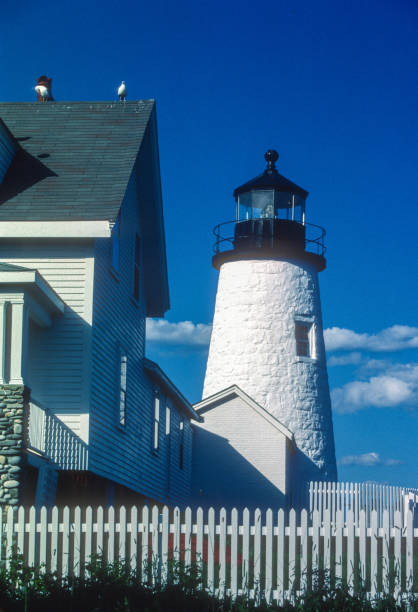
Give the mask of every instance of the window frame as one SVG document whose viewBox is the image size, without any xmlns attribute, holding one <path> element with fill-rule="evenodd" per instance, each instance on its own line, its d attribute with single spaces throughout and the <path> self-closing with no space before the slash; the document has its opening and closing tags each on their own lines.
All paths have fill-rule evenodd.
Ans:
<svg viewBox="0 0 418 612">
<path fill-rule="evenodd" d="M 180 416 L 179 427 L 179 469 L 182 470 L 184 469 L 184 438 L 185 424 L 185 420 L 184 416 Z"/>
<path fill-rule="evenodd" d="M 152 443 L 151 441 L 152 449 L 153 454 L 157 454 L 160 448 L 160 436 L 161 414 L 161 396 L 159 390 L 155 388 L 153 396 L 153 415 L 152 438 Z"/>
<path fill-rule="evenodd" d="M 294 317 L 294 328 L 295 350 L 295 356 L 298 361 L 313 362 L 317 361 L 317 349 L 315 339 L 315 328 L 314 317 L 305 315 L 298 315 Z M 303 326 L 307 328 L 306 340 L 299 338 L 297 332 L 298 326 Z M 298 346 L 303 343 L 307 347 L 308 355 L 302 354 L 298 351 Z"/>
<path fill-rule="evenodd" d="M 119 382 L 118 405 L 118 426 L 123 429 L 127 428 L 126 427 L 127 415 L 127 381 L 128 359 L 128 355 L 126 350 L 121 346 L 119 348 Z"/>
</svg>

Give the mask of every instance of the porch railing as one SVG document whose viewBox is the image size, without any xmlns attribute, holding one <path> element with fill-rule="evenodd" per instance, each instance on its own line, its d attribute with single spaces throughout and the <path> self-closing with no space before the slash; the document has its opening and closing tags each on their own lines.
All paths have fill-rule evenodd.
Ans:
<svg viewBox="0 0 418 612">
<path fill-rule="evenodd" d="M 55 464 L 59 469 L 68 470 L 88 470 L 88 445 L 82 440 L 67 426 L 58 418 L 48 410 L 44 408 L 37 402 L 32 400 L 29 407 L 28 424 L 28 448 L 32 449 L 41 454 Z"/>
</svg>

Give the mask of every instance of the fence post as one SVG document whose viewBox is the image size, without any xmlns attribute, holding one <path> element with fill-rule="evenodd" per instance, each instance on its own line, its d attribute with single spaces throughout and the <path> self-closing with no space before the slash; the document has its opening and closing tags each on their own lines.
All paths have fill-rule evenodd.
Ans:
<svg viewBox="0 0 418 612">
<path fill-rule="evenodd" d="M 86 509 L 85 518 L 86 531 L 85 532 L 85 546 L 84 563 L 83 565 L 87 564 L 91 561 L 92 549 L 93 527 L 93 514 L 92 507 L 88 506 Z"/>
<path fill-rule="evenodd" d="M 382 582 L 383 592 L 387 595 L 390 591 L 390 557 L 389 559 L 390 541 L 391 537 L 390 532 L 389 513 L 386 508 L 383 512 L 383 537 L 382 546 L 383 552 L 382 559 L 383 563 L 382 572 Z"/>
<path fill-rule="evenodd" d="M 307 590 L 308 584 L 308 578 L 307 574 L 308 570 L 308 518 L 306 509 L 301 510 L 301 529 L 300 552 L 300 589 L 303 593 Z"/>
<path fill-rule="evenodd" d="M 367 533 L 366 516 L 366 512 L 363 508 L 361 511 L 360 509 L 359 524 L 359 548 L 360 570 L 361 588 L 365 588 L 366 584 L 366 550 Z"/>
<path fill-rule="evenodd" d="M 375 509 L 371 511 L 371 531 L 370 554 L 371 576 L 370 591 L 372 597 L 375 597 L 378 589 L 378 511 Z"/>
<path fill-rule="evenodd" d="M 190 568 L 191 564 L 192 556 L 192 549 L 191 551 L 192 543 L 192 512 L 190 507 L 187 507 L 185 513 L 185 566 L 186 572 Z"/>
<path fill-rule="evenodd" d="M 141 576 L 142 582 L 148 582 L 150 578 L 149 553 L 149 510 L 148 506 L 144 506 L 142 510 L 142 522 L 141 545 Z"/>
<path fill-rule="evenodd" d="M 196 518 L 197 520 L 196 548 L 196 562 L 198 566 L 200 573 L 202 576 L 204 564 L 203 566 L 204 558 L 203 559 L 204 551 L 203 545 L 204 539 L 204 531 L 203 510 L 200 506 L 197 510 Z M 204 587 L 203 583 L 201 587 Z"/>
<path fill-rule="evenodd" d="M 62 545 L 62 576 L 66 578 L 69 574 L 69 552 L 70 530 L 70 510 L 68 506 L 65 506 L 63 512 L 63 522 Z"/>
<path fill-rule="evenodd" d="M 126 548 L 127 526 L 126 510 L 125 506 L 121 506 L 119 510 L 119 538 L 118 555 L 118 559 L 124 564 L 126 560 Z"/>
<path fill-rule="evenodd" d="M 294 594 L 296 582 L 296 517 L 296 513 L 294 509 L 291 509 L 289 513 L 289 580 L 289 594 L 292 600 L 294 599 Z"/>
<path fill-rule="evenodd" d="M 162 515 L 162 523 L 161 546 L 161 552 L 162 556 L 161 563 L 161 582 L 163 586 L 167 584 L 168 580 L 168 576 L 169 560 L 168 556 L 169 554 L 169 532 L 170 528 L 169 521 L 169 510 L 167 506 L 164 505 Z"/>
<path fill-rule="evenodd" d="M 355 545 L 355 532 L 354 517 L 354 513 L 351 507 L 347 514 L 347 584 L 351 593 L 353 593 L 354 582 L 355 568 L 355 559 L 354 555 Z M 352 493 L 352 490 L 349 492 Z"/>
<path fill-rule="evenodd" d="M 413 592 L 414 560 L 414 533 L 413 516 L 413 512 L 411 508 L 407 510 L 406 527 L 406 592 Z"/>
<path fill-rule="evenodd" d="M 152 509 L 152 559 L 151 574 L 152 584 L 158 583 L 160 579 L 160 566 L 161 562 L 159 552 L 159 510 L 158 506 L 154 505 Z"/>
<path fill-rule="evenodd" d="M 337 586 L 341 584 L 343 576 L 343 532 L 344 528 L 343 511 L 340 509 L 338 509 L 336 514 L 335 535 L 335 574 Z"/>
<path fill-rule="evenodd" d="M 402 519 L 401 514 L 399 509 L 394 512 L 394 566 L 393 570 L 394 580 L 394 586 L 393 590 L 395 602 L 396 600 L 397 602 L 401 592 L 401 549 L 402 527 Z"/>
<path fill-rule="evenodd" d="M 141 568 L 138 568 L 138 508 L 132 505 L 130 515 L 130 541 L 129 550 L 130 566 L 132 571 L 137 572 L 142 577 Z"/>
</svg>

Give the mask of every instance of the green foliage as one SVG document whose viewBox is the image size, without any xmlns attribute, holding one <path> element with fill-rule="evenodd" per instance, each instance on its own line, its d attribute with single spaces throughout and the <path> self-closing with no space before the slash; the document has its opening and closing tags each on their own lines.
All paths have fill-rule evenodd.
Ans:
<svg viewBox="0 0 418 612">
<path fill-rule="evenodd" d="M 138 575 L 124 562 L 109 563 L 96 555 L 84 569 L 82 578 L 74 576 L 62 579 L 55 573 L 47 572 L 44 567 L 30 568 L 25 566 L 22 557 L 13 558 L 8 569 L 0 569 L 0 612 L 194 612 L 245 612 L 290 611 L 311 612 L 332 611 L 338 612 L 373 611 L 387 612 L 418 609 L 412 599 L 397 604 L 391 596 L 370 600 L 365 590 L 352 595 L 346 587 L 338 584 L 330 586 L 328 576 L 318 576 L 311 591 L 299 596 L 294 596 L 292 602 L 285 602 L 282 606 L 267 603 L 261 596 L 257 602 L 241 596 L 234 601 L 229 597 L 219 598 L 212 595 L 202 588 L 201 564 L 197 563 L 186 569 L 184 563 L 171 561 L 162 576 L 159 564 L 151 564 L 143 570 L 147 579 L 144 584 Z"/>
</svg>

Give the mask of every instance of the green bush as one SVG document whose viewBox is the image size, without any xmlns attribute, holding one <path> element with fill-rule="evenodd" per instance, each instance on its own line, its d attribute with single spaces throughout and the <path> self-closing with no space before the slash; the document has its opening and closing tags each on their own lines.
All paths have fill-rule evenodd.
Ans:
<svg viewBox="0 0 418 612">
<path fill-rule="evenodd" d="M 418 610 L 417 600 L 408 599 L 397 605 L 392 597 L 380 598 L 370 602 L 365 592 L 351 595 L 344 586 L 329 587 L 325 576 L 317 577 L 314 590 L 281 605 L 269 604 L 260 596 L 258 603 L 242 597 L 234 601 L 229 598 L 217 598 L 201 588 L 202 577 L 197 564 L 186 570 L 184 564 L 173 562 L 169 565 L 167 576 L 163 584 L 154 579 L 158 574 L 158 568 L 150 566 L 145 570 L 150 580 L 144 585 L 128 565 L 119 562 L 109 563 L 96 556 L 86 567 L 84 578 L 72 577 L 62 579 L 57 574 L 45 572 L 43 568 L 26 568 L 22 558 L 13 559 L 9 569 L 0 570 L 0 612 L 171 612 L 204 612 L 295 611 L 313 612 L 328 611 L 350 611 L 375 610 L 382 611 Z"/>
</svg>

